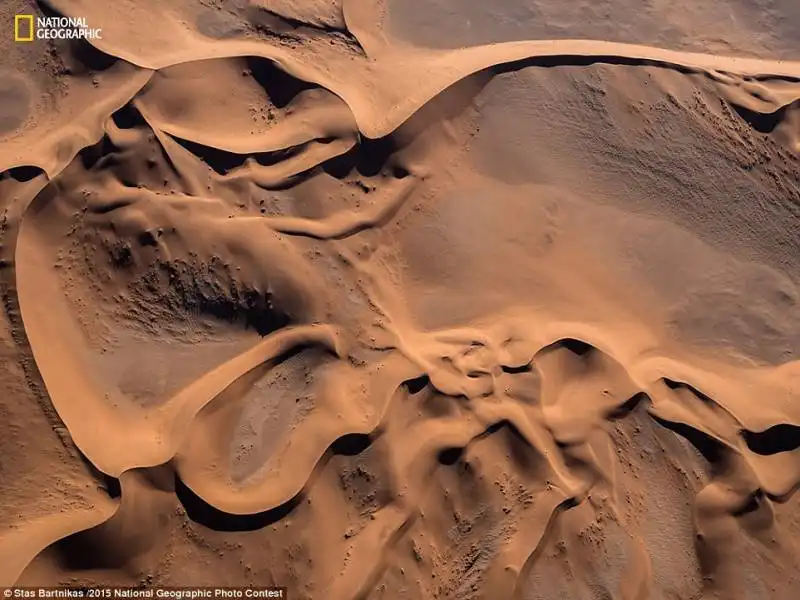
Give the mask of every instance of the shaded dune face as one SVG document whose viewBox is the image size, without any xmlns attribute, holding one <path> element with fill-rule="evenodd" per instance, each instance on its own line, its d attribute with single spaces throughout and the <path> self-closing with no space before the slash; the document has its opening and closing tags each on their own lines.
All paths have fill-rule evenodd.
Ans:
<svg viewBox="0 0 800 600">
<path fill-rule="evenodd" d="M 615 31 L 589 31 L 570 11 L 545 2 L 484 8 L 435 2 L 433 14 L 466 14 L 470 30 L 442 22 L 437 39 L 412 26 L 419 15 L 391 2 L 176 1 L 155 7 L 129 6 L 131 20 L 149 25 L 134 35 L 116 5 L 91 6 L 90 20 L 108 32 L 101 42 L 52 46 L 57 65 L 11 49 L 14 66 L 0 82 L 0 288 L 4 304 L 0 416 L 9 440 L 0 442 L 0 495 L 7 504 L 0 539 L 0 585 L 282 585 L 293 598 L 514 598 L 519 599 L 796 598 L 799 582 L 800 311 L 798 114 L 800 63 L 786 60 L 788 32 L 753 30 L 753 44 L 734 26 L 754 10 L 795 18 L 782 4 L 738 3 L 727 13 L 711 1 L 695 2 L 686 18 L 656 23 L 660 2 Z M 42 7 L 48 14 L 81 15 L 86 3 L 58 0 Z M 538 22 L 540 40 L 477 45 L 521 38 L 526 19 Z M 602 2 L 614 15 L 631 8 Z M 726 47 L 716 36 L 736 30 Z"/>
</svg>

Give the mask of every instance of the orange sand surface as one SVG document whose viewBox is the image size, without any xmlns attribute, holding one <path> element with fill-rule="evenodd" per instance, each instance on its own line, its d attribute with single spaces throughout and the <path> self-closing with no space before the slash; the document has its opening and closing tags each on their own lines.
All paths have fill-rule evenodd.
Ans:
<svg viewBox="0 0 800 600">
<path fill-rule="evenodd" d="M 800 597 L 800 189 L 800 4 L 795 0 L 496 0 L 4 0 L 0 115 L 0 585 L 281 585 L 292 599 L 795 600 Z M 14 14 L 85 18 L 102 39 L 13 41 Z"/>
</svg>

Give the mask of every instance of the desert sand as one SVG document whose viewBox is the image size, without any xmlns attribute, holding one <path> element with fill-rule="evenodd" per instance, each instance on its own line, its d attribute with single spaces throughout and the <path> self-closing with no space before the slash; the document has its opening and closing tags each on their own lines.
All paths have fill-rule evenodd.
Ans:
<svg viewBox="0 0 800 600">
<path fill-rule="evenodd" d="M 0 9 L 3 31 L 11 32 L 15 14 L 80 17 L 102 31 L 102 39 L 17 42 L 5 35 L 0 93 L 0 369 L 0 586 L 77 586 L 280 585 L 292 599 L 795 600 L 800 596 L 800 179 L 800 7 L 795 0 L 585 0 L 461 0 L 6 0 Z"/>
</svg>

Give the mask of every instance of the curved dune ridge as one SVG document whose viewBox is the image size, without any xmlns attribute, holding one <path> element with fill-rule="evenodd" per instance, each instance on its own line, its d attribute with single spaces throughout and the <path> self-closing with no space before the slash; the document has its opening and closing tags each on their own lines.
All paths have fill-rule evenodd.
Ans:
<svg viewBox="0 0 800 600">
<path fill-rule="evenodd" d="M 10 46 L 11 75 L 0 86 L 1 278 L 4 303 L 1 496 L 0 585 L 282 585 L 293 598 L 497 598 L 540 599 L 797 598 L 800 572 L 800 201 L 800 61 L 690 52 L 672 48 L 574 38 L 503 42 L 451 49 L 418 46 L 393 34 L 393 4 L 377 0 L 233 0 L 97 3 L 86 0 L 42 0 L 29 9 L 45 15 L 85 16 L 105 33 L 102 40 Z"/>
</svg>

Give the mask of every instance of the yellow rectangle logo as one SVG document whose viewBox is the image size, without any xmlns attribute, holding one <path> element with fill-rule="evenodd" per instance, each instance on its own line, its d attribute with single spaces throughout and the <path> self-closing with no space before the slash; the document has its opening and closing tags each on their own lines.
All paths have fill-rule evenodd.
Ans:
<svg viewBox="0 0 800 600">
<path fill-rule="evenodd" d="M 15 15 L 14 26 L 14 40 L 17 42 L 31 42 L 34 38 L 34 19 L 33 15 Z M 25 22 L 27 25 L 27 34 L 23 31 Z"/>
</svg>

